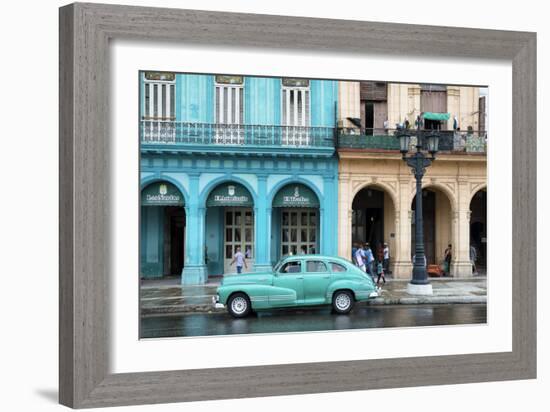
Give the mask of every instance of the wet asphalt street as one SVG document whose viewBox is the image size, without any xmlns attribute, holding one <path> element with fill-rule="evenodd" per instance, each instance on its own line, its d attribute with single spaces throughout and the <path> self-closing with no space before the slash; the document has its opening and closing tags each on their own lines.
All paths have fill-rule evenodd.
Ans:
<svg viewBox="0 0 550 412">
<path fill-rule="evenodd" d="M 149 338 L 193 336 L 228 335 L 237 334 L 299 332 L 351 329 L 360 329 L 390 327 L 432 326 L 441 325 L 478 324 L 487 322 L 486 304 L 459 304 L 455 305 L 423 305 L 367 306 L 357 307 L 348 315 L 332 315 L 330 308 L 292 309 L 278 310 L 254 314 L 244 319 L 234 319 L 226 313 L 175 315 L 142 317 L 141 322 L 141 338 Z"/>
</svg>

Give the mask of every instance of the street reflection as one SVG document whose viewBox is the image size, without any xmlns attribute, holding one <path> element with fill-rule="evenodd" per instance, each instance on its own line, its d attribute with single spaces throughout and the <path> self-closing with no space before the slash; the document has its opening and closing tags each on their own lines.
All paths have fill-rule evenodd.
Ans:
<svg viewBox="0 0 550 412">
<path fill-rule="evenodd" d="M 335 315 L 328 308 L 316 309 L 280 310 L 257 313 L 243 319 L 235 319 L 225 313 L 176 315 L 145 317 L 141 319 L 141 338 L 208 336 L 262 333 L 308 332 L 315 331 L 401 327 L 476 324 L 487 323 L 486 304 L 474 304 L 472 305 L 437 305 L 405 306 L 364 306 L 355 308 L 349 315 Z"/>
</svg>

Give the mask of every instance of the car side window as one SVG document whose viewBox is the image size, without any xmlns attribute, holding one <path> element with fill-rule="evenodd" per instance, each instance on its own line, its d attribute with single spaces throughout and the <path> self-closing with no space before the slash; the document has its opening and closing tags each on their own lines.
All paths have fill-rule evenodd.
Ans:
<svg viewBox="0 0 550 412">
<path fill-rule="evenodd" d="M 330 262 L 331 270 L 333 272 L 345 272 L 347 271 L 346 267 L 340 264 L 332 262 Z"/>
<path fill-rule="evenodd" d="M 281 268 L 280 273 L 300 273 L 301 271 L 301 262 L 299 261 L 292 261 L 284 264 Z"/>
<path fill-rule="evenodd" d="M 306 268 L 306 272 L 311 272 L 316 273 L 323 272 L 327 272 L 327 268 L 324 262 L 320 261 L 307 261 Z"/>
</svg>

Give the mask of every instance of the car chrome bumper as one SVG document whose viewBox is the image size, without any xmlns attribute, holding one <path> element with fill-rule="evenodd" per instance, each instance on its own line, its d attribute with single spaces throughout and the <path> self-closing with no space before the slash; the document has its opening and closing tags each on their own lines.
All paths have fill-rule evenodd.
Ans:
<svg viewBox="0 0 550 412">
<path fill-rule="evenodd" d="M 369 294 L 369 298 L 374 298 L 379 297 L 379 293 L 375 291 L 374 291 Z"/>
<path fill-rule="evenodd" d="M 212 303 L 213 307 L 217 309 L 221 309 L 225 308 L 225 305 L 221 303 L 219 303 L 219 297 L 220 296 L 216 295 L 212 297 Z"/>
</svg>

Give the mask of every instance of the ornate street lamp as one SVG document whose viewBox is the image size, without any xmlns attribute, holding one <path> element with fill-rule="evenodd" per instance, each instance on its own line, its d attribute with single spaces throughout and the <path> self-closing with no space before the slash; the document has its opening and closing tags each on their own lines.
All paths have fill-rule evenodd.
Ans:
<svg viewBox="0 0 550 412">
<path fill-rule="evenodd" d="M 416 200 L 415 223 L 415 249 L 412 279 L 407 288 L 409 294 L 433 294 L 432 286 L 429 282 L 426 269 L 423 228 L 422 203 L 422 179 L 427 169 L 435 159 L 435 156 L 438 150 L 439 139 L 439 135 L 433 132 L 429 132 L 425 135 L 418 129 L 416 135 L 417 139 L 415 152 L 408 155 L 410 148 L 411 136 L 407 129 L 399 129 L 396 134 L 400 141 L 400 150 L 402 154 L 402 158 L 411 169 L 416 179 Z"/>
</svg>

